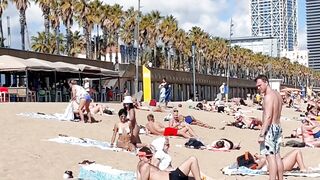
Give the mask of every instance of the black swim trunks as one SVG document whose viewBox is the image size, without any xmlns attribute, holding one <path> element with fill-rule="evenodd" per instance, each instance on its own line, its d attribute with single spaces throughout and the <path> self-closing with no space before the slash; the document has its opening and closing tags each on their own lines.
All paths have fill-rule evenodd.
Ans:
<svg viewBox="0 0 320 180">
<path fill-rule="evenodd" d="M 187 176 L 178 168 L 175 170 L 170 172 L 169 175 L 169 180 L 188 180 L 188 176 Z"/>
</svg>

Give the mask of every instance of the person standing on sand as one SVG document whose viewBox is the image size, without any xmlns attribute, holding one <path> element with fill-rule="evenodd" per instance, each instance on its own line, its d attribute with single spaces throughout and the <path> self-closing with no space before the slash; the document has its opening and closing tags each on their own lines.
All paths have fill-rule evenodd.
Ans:
<svg viewBox="0 0 320 180">
<path fill-rule="evenodd" d="M 264 75 L 260 75 L 255 78 L 256 86 L 258 90 L 264 95 L 263 108 L 262 122 L 263 122 L 258 139 L 258 143 L 260 144 L 260 152 L 262 155 L 266 155 L 266 158 L 269 165 L 269 179 L 272 180 L 279 179 L 277 180 L 282 180 L 283 178 L 284 165 L 280 156 L 280 148 L 282 129 L 280 125 L 280 119 L 282 108 L 282 99 L 279 93 L 270 88 L 268 78 Z"/>
</svg>

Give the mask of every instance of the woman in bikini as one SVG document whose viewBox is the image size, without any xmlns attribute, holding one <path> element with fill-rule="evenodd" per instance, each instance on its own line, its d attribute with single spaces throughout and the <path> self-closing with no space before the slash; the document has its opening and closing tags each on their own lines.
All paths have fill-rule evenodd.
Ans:
<svg viewBox="0 0 320 180">
<path fill-rule="evenodd" d="M 296 164 L 300 170 L 301 171 L 307 171 L 306 165 L 304 163 L 302 154 L 301 150 L 296 149 L 287 153 L 282 159 L 282 160 L 284 167 L 284 171 L 289 171 L 293 170 Z M 255 161 L 257 164 L 256 170 L 257 169 L 263 169 L 268 170 L 269 168 L 266 160 L 266 156 L 262 155 L 255 154 L 254 157 L 255 157 Z"/>
<path fill-rule="evenodd" d="M 145 145 L 141 143 L 141 138 L 140 140 L 139 133 L 140 129 L 138 125 L 136 120 L 135 109 L 133 104 L 132 97 L 130 96 L 125 96 L 123 102 L 124 109 L 128 112 L 127 119 L 130 121 L 131 125 L 131 144 L 132 142 L 135 146 L 140 147 L 144 146 Z"/>
<path fill-rule="evenodd" d="M 179 119 L 179 117 L 178 110 L 176 109 L 174 110 L 173 111 L 173 116 L 171 120 L 169 122 L 169 127 L 176 128 L 180 130 L 181 129 L 186 129 L 189 134 L 193 137 L 197 137 L 197 136 L 194 131 L 191 127 L 190 125 L 185 122 L 181 122 Z"/>
<path fill-rule="evenodd" d="M 117 141 L 116 146 L 120 148 L 122 148 L 128 151 L 134 151 L 135 149 L 135 145 L 130 142 L 131 138 L 131 127 L 130 129 L 131 124 L 126 117 L 127 117 L 127 111 L 124 109 L 120 109 L 118 113 L 120 120 L 120 122 L 119 122 L 114 125 L 113 134 L 112 138 L 111 139 L 111 144 L 113 147 L 117 134 L 119 135 Z"/>
<path fill-rule="evenodd" d="M 213 129 L 214 129 L 214 127 L 202 122 L 202 121 L 196 119 L 192 116 L 188 115 L 188 116 L 179 115 L 179 120 L 180 122 L 184 122 L 191 125 L 195 125 L 206 128 Z"/>
<path fill-rule="evenodd" d="M 306 119 L 302 121 L 303 123 L 301 127 L 302 141 L 303 142 L 304 142 L 308 145 L 314 147 L 320 147 L 320 138 L 319 140 L 320 135 L 320 131 L 319 131 L 315 133 L 312 131 L 317 127 L 319 127 L 319 125 L 315 122 L 311 120 Z"/>
</svg>

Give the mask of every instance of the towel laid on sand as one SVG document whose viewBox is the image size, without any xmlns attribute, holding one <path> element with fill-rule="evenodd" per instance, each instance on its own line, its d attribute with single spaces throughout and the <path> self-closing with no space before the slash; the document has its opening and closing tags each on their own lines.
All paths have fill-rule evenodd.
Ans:
<svg viewBox="0 0 320 180">
<path fill-rule="evenodd" d="M 114 170 L 111 166 L 107 166 L 93 163 L 94 164 L 86 165 L 81 165 L 81 166 L 78 178 L 80 179 L 97 180 L 134 180 L 136 179 L 136 175 L 135 172 L 130 171 L 126 171 L 115 169 Z"/>
<path fill-rule="evenodd" d="M 266 169 L 254 170 L 243 166 L 239 167 L 234 166 L 233 164 L 222 169 L 223 174 L 230 175 L 247 175 L 251 176 L 260 175 L 267 175 L 268 173 Z M 293 170 L 294 171 L 288 171 L 284 173 L 284 176 L 288 176 L 305 177 L 312 177 L 312 178 L 316 177 L 320 177 L 320 170 L 315 169 L 306 172 Z"/>
<path fill-rule="evenodd" d="M 73 119 L 68 118 L 62 114 L 56 113 L 52 114 L 48 114 L 40 112 L 27 112 L 23 113 L 20 113 L 15 115 L 22 116 L 38 119 L 45 119 L 52 120 L 69 121 L 78 121 Z"/>
<path fill-rule="evenodd" d="M 98 148 L 104 150 L 109 150 L 116 151 L 116 152 L 120 151 L 129 152 L 122 149 L 123 148 L 112 147 L 109 142 L 100 141 L 87 138 L 81 138 L 66 136 L 60 136 L 58 137 L 47 140 L 50 141 L 60 143 L 75 145 L 77 145 L 85 147 L 93 147 Z M 131 154 L 133 154 L 132 152 Z"/>
</svg>

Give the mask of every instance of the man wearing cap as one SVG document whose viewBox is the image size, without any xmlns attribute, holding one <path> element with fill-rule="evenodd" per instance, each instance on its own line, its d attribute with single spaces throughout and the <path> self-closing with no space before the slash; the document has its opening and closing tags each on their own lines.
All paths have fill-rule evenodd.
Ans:
<svg viewBox="0 0 320 180">
<path fill-rule="evenodd" d="M 139 157 L 140 161 L 138 162 L 137 169 L 137 179 L 140 180 L 160 180 L 158 179 L 167 180 L 188 180 L 188 174 L 191 172 L 195 180 L 200 180 L 201 178 L 200 173 L 200 169 L 199 167 L 197 158 L 193 156 L 190 157 L 179 166 L 176 170 L 172 171 L 162 171 L 157 167 L 151 164 L 151 160 L 153 156 L 153 154 L 149 147 L 142 147 L 138 152 L 137 156 Z"/>
</svg>

